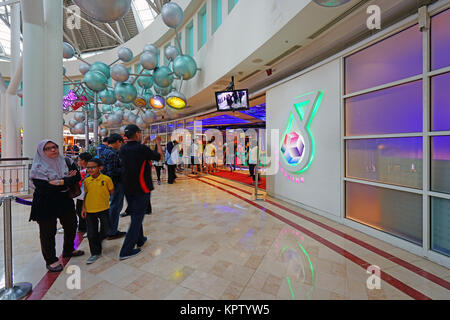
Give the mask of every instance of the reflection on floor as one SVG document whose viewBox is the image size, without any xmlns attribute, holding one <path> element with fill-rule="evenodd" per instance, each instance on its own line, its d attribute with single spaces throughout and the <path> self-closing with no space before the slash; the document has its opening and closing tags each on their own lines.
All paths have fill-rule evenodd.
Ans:
<svg viewBox="0 0 450 320">
<path fill-rule="evenodd" d="M 144 219 L 144 232 L 150 238 L 140 255 L 122 262 L 117 259 L 123 239 L 105 241 L 103 256 L 95 263 L 89 266 L 85 263 L 90 254 L 86 238 L 79 247 L 87 252 L 86 256 L 73 258 L 68 263 L 65 269 L 43 295 L 44 299 L 250 299 L 450 299 L 449 290 L 450 270 L 434 263 L 344 226 L 277 200 L 269 199 L 265 202 L 254 202 L 251 187 L 213 176 L 208 176 L 198 179 L 179 179 L 175 185 L 161 184 L 152 194 L 153 214 Z M 19 280 L 34 281 L 37 276 L 42 277 L 45 267 L 39 251 L 39 243 L 35 224 L 26 222 L 23 227 L 28 236 L 22 236 L 25 246 L 15 245 L 16 254 L 23 248 L 32 257 L 34 266 L 25 277 Z M 381 267 L 380 289 L 369 289 L 370 285 L 376 286 L 377 282 L 370 277 L 366 270 L 371 264 Z M 81 288 L 77 289 L 71 273 L 67 273 L 69 266 L 79 266 Z M 121 218 L 120 229 L 126 231 L 129 221 L 129 217 Z M 16 271 L 25 266 L 16 261 Z"/>
</svg>

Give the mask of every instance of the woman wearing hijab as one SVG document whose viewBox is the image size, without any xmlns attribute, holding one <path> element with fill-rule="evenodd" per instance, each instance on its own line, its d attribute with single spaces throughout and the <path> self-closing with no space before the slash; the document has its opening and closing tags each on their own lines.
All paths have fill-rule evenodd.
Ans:
<svg viewBox="0 0 450 320">
<path fill-rule="evenodd" d="M 69 197 L 68 191 L 70 186 L 79 182 L 81 177 L 74 163 L 70 162 L 69 167 L 63 156 L 60 155 L 58 145 L 50 140 L 43 140 L 38 145 L 37 151 L 35 155 L 30 173 L 31 178 L 35 187 L 30 217 L 30 221 L 35 221 L 39 224 L 41 248 L 48 270 L 52 272 L 59 272 L 63 270 L 63 267 L 56 256 L 55 241 L 55 237 L 57 230 L 57 218 L 59 220 L 64 229 L 64 234 L 63 257 L 66 258 L 83 255 L 85 253 L 80 250 L 74 250 L 74 241 L 76 233 L 77 221 L 73 199 Z"/>
</svg>

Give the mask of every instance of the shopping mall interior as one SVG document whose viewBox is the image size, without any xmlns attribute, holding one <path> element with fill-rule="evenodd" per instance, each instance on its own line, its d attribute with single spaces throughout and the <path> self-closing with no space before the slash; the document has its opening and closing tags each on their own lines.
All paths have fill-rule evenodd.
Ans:
<svg viewBox="0 0 450 320">
<path fill-rule="evenodd" d="M 401 300 L 450 300 L 450 0 L 7 0 L 0 3 L 0 238 L 0 300 L 188 300 Z"/>
</svg>

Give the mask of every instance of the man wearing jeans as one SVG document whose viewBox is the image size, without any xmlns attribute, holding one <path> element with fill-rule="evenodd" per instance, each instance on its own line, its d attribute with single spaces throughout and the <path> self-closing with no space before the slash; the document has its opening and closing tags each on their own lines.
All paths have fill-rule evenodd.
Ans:
<svg viewBox="0 0 450 320">
<path fill-rule="evenodd" d="M 119 151 L 124 142 L 122 136 L 118 134 L 112 134 L 108 139 L 108 144 L 102 153 L 100 159 L 103 164 L 103 169 L 102 173 L 110 177 L 114 184 L 114 192 L 111 196 L 110 200 L 109 219 L 110 228 L 107 236 L 107 240 L 111 240 L 124 237 L 126 233 L 118 230 L 119 218 L 123 206 L 124 198 L 124 192 L 121 180 L 121 167 L 119 155 Z"/>
<path fill-rule="evenodd" d="M 128 205 L 127 211 L 131 214 L 131 222 L 119 255 L 119 259 L 122 260 L 135 256 L 141 252 L 141 248 L 147 240 L 143 233 L 142 223 L 150 202 L 150 193 L 153 188 L 151 173 L 151 160 L 158 161 L 163 158 L 163 154 L 161 146 L 161 137 L 156 137 L 156 150 L 154 151 L 141 143 L 142 137 L 142 133 L 138 126 L 134 125 L 128 125 L 125 129 L 125 135 L 128 139 L 127 143 L 120 150 L 119 155 L 121 160 L 122 170 L 122 182 Z M 146 137 L 146 141 L 150 138 Z"/>
</svg>

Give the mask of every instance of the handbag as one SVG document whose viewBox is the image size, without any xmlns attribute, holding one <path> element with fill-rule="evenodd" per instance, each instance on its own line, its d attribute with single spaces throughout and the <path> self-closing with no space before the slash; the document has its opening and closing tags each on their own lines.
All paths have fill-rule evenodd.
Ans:
<svg viewBox="0 0 450 320">
<path fill-rule="evenodd" d="M 67 192 L 69 197 L 73 199 L 81 195 L 82 191 L 79 183 L 75 183 L 75 184 L 69 186 Z M 66 163 L 69 169 L 70 169 L 71 165 L 70 160 L 66 158 L 65 159 Z"/>
</svg>

